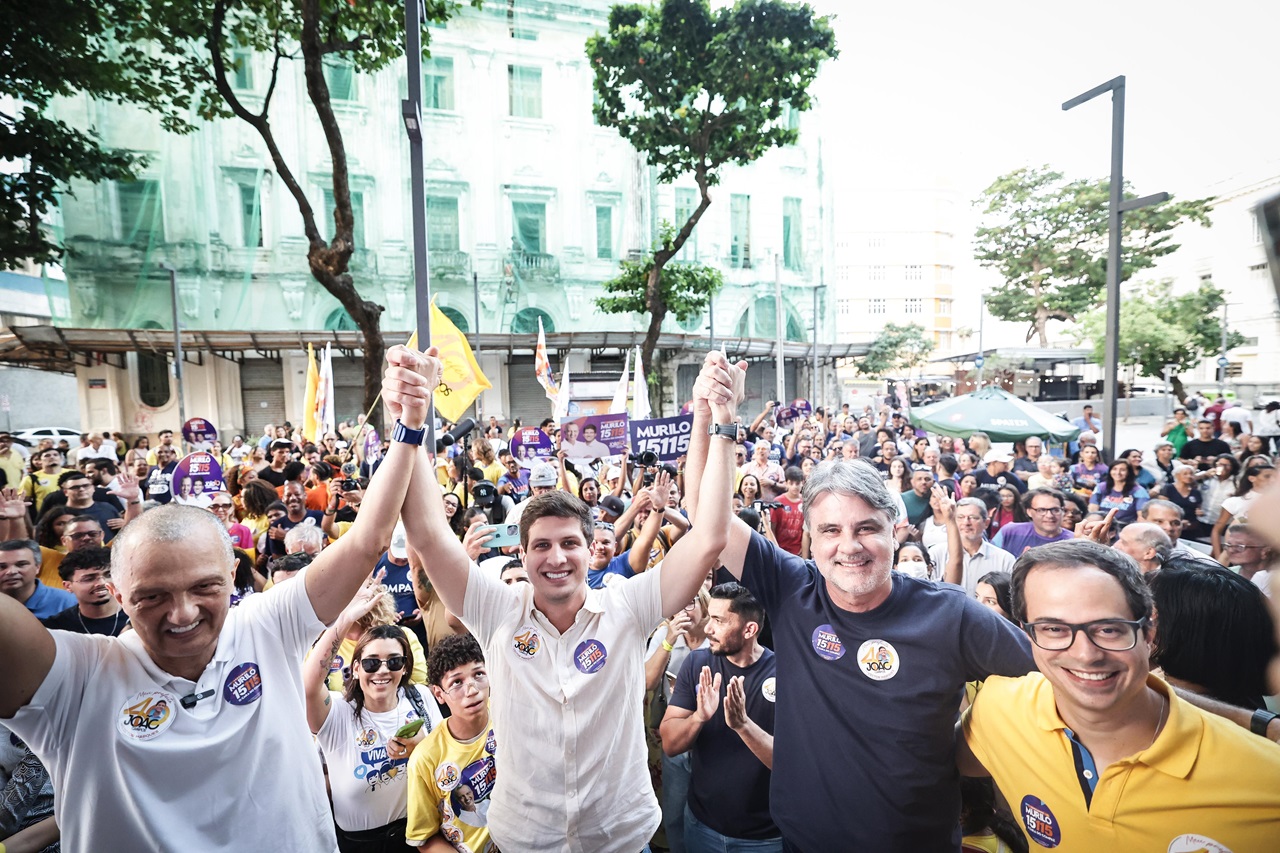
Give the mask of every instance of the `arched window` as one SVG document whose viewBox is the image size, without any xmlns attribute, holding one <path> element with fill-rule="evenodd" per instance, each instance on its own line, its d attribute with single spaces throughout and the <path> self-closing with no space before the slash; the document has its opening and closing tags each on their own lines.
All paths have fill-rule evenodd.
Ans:
<svg viewBox="0 0 1280 853">
<path fill-rule="evenodd" d="M 457 327 L 457 329 L 464 334 L 469 333 L 469 325 L 465 316 L 454 308 L 443 307 L 439 310 Z"/>
<path fill-rule="evenodd" d="M 776 303 L 773 296 L 759 298 L 742 313 L 736 329 L 736 334 L 741 337 L 763 338 L 772 339 L 776 338 L 777 322 Z M 786 341 L 805 341 L 805 329 L 791 306 L 784 299 L 784 309 L 786 313 Z"/>
<path fill-rule="evenodd" d="M 152 408 L 161 408 L 169 403 L 171 396 L 169 363 L 166 355 L 139 350 L 137 357 L 138 398 L 141 403 Z"/>
<path fill-rule="evenodd" d="M 526 308 L 519 311 L 513 318 L 510 330 L 512 334 L 523 334 L 536 335 L 538 331 L 538 321 L 541 317 L 544 331 L 549 334 L 555 331 L 554 324 L 549 314 L 537 308 Z"/>
<path fill-rule="evenodd" d="M 330 331 L 355 331 L 359 328 L 344 307 L 339 307 L 330 313 L 325 321 L 325 330 Z"/>
</svg>

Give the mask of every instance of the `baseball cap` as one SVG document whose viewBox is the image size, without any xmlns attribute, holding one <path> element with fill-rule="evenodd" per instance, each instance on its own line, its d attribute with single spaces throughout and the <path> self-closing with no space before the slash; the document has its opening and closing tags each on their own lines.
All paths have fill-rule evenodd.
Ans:
<svg viewBox="0 0 1280 853">
<path fill-rule="evenodd" d="M 624 512 L 625 507 L 621 499 L 613 495 L 608 495 L 599 500 L 599 505 L 602 510 L 613 516 L 619 516 Z"/>
<path fill-rule="evenodd" d="M 994 462 L 1001 462 L 1008 464 L 1012 461 L 1013 457 L 1009 452 L 992 449 L 986 453 L 983 460 L 985 464 L 990 464 Z"/>
<path fill-rule="evenodd" d="M 529 483 L 530 487 L 554 487 L 559 482 L 559 474 L 555 466 L 549 463 L 539 463 L 533 467 L 530 474 Z"/>
<path fill-rule="evenodd" d="M 1154 446 L 1153 450 L 1158 450 L 1164 447 L 1176 447 L 1173 443 L 1167 440 L 1159 440 Z"/>
<path fill-rule="evenodd" d="M 611 466 L 604 475 L 604 480 L 611 480 L 619 478 L 622 476 L 621 468 L 617 466 Z"/>
<path fill-rule="evenodd" d="M 285 440 L 275 440 L 270 445 L 270 450 L 274 452 L 275 450 L 280 449 L 292 450 L 293 446 L 292 442 Z"/>
<path fill-rule="evenodd" d="M 400 560 L 407 559 L 407 537 L 403 522 L 397 522 L 390 541 L 389 554 L 394 558 Z"/>
</svg>

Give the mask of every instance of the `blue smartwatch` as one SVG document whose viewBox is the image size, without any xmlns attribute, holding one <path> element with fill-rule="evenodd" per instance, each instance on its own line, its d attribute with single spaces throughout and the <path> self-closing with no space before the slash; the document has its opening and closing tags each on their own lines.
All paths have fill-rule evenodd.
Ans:
<svg viewBox="0 0 1280 853">
<path fill-rule="evenodd" d="M 419 446 L 425 441 L 426 427 L 418 429 L 413 429 L 406 426 L 397 418 L 391 436 L 391 441 Z"/>
</svg>

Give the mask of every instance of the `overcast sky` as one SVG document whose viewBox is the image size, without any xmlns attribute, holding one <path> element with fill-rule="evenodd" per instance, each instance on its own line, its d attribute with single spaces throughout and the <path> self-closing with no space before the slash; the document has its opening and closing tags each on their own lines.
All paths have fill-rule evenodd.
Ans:
<svg viewBox="0 0 1280 853">
<path fill-rule="evenodd" d="M 1065 113 L 1060 103 L 1120 74 L 1127 77 L 1125 174 L 1140 195 L 1163 190 L 1185 198 L 1237 173 L 1280 169 L 1280 67 L 1280 4 L 1272 0 L 1163 0 L 1077 0 L 1067 3 L 985 0 L 964 3 L 921 0 L 912 3 L 810 0 L 820 12 L 834 14 L 841 57 L 822 75 L 823 111 L 835 156 L 827 158 L 835 178 L 875 184 L 930 183 L 944 177 L 967 198 L 973 198 L 996 176 L 1019 166 L 1048 164 L 1073 176 L 1103 176 L 1109 172 L 1110 99 L 1106 95 Z"/>
</svg>

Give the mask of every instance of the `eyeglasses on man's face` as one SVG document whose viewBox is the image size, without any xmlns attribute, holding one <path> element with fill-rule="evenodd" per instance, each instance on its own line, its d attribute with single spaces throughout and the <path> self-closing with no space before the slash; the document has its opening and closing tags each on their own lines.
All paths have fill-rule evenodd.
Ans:
<svg viewBox="0 0 1280 853">
<path fill-rule="evenodd" d="M 1064 508 L 1060 506 L 1052 507 L 1036 507 L 1032 506 L 1028 511 L 1034 513 L 1042 515 L 1060 515 L 1064 513 Z"/>
<path fill-rule="evenodd" d="M 1132 650 L 1136 645 L 1139 631 L 1150 622 L 1145 616 L 1142 620 L 1100 620 L 1076 624 L 1046 620 L 1024 623 L 1024 627 L 1033 643 L 1042 649 L 1049 651 L 1060 651 L 1068 649 L 1074 644 L 1077 632 L 1082 631 L 1096 647 L 1103 650 L 1120 652 Z"/>
</svg>

